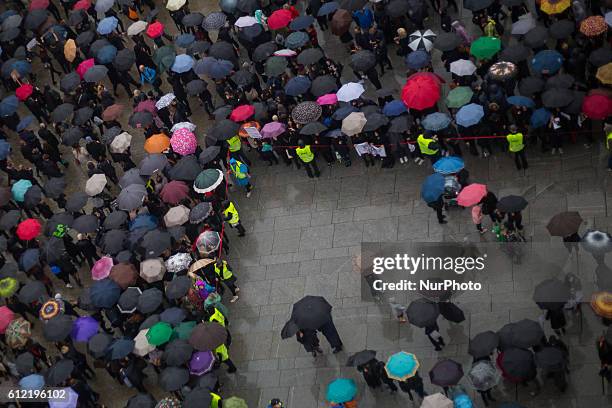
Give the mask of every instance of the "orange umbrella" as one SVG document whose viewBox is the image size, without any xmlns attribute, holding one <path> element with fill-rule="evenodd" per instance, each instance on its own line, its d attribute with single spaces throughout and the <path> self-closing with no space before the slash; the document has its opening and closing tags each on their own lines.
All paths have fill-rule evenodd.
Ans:
<svg viewBox="0 0 612 408">
<path fill-rule="evenodd" d="M 124 105 L 118 104 L 113 104 L 105 109 L 102 114 L 102 119 L 105 121 L 112 121 L 118 119 L 121 114 L 124 108 Z"/>
<path fill-rule="evenodd" d="M 72 62 L 75 60 L 77 47 L 75 42 L 73 39 L 69 39 L 65 42 L 64 49 L 64 55 L 67 61 Z"/>
<path fill-rule="evenodd" d="M 608 319 L 612 318 L 612 293 L 608 292 L 598 292 L 593 294 L 591 301 L 591 305 L 595 313 L 600 316 Z"/>
<path fill-rule="evenodd" d="M 249 136 L 249 135 L 245 129 L 246 128 L 256 128 L 258 131 L 261 130 L 261 125 L 256 121 L 250 121 L 242 124 L 238 132 L 239 136 L 245 138 Z"/>
<path fill-rule="evenodd" d="M 161 134 L 156 134 L 147 139 L 144 145 L 144 150 L 151 154 L 156 154 L 161 153 L 167 150 L 170 146 L 170 138 L 165 135 L 166 134 Z"/>
<path fill-rule="evenodd" d="M 603 16 L 597 15 L 588 17 L 580 23 L 580 32 L 589 37 L 594 37 L 602 34 L 607 31 L 608 26 Z"/>
</svg>

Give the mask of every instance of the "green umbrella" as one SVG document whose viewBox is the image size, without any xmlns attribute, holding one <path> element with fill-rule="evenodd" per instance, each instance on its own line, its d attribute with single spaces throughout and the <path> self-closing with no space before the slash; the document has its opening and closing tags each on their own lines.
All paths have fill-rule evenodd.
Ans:
<svg viewBox="0 0 612 408">
<path fill-rule="evenodd" d="M 150 345 L 158 346 L 168 342 L 171 339 L 173 332 L 171 325 L 165 322 L 158 322 L 150 328 L 146 335 L 148 341 Z"/>
<path fill-rule="evenodd" d="M 193 187 L 196 192 L 203 194 L 215 190 L 223 181 L 223 174 L 220 170 L 216 169 L 206 169 L 199 174 L 195 179 Z"/>
<path fill-rule="evenodd" d="M 196 325 L 196 321 L 186 321 L 188 322 L 183 322 L 174 328 L 174 333 L 179 339 L 188 340 L 192 332 Z"/>
<path fill-rule="evenodd" d="M 265 66 L 265 71 L 266 75 L 271 76 L 276 76 L 280 75 L 285 72 L 288 65 L 287 58 L 276 56 L 272 56 L 266 61 Z"/>
<path fill-rule="evenodd" d="M 462 86 L 453 89 L 449 92 L 446 99 L 446 103 L 448 108 L 459 108 L 469 103 L 473 95 L 473 91 L 468 87 Z"/>
<path fill-rule="evenodd" d="M 248 408 L 248 407 L 247 403 L 243 399 L 233 396 L 231 397 L 223 400 L 223 407 L 226 408 Z"/>
<path fill-rule="evenodd" d="M 471 44 L 470 53 L 472 55 L 478 59 L 489 59 L 501 50 L 501 40 L 496 37 L 490 37 L 484 36 L 479 38 Z"/>
<path fill-rule="evenodd" d="M 154 63 L 156 64 L 160 72 L 164 72 L 168 70 L 173 64 L 176 56 L 176 53 L 173 47 L 168 45 L 161 47 L 154 52 L 153 59 Z"/>
<path fill-rule="evenodd" d="M 7 277 L 8 278 L 1 279 L 0 282 L 0 297 L 9 297 L 13 295 L 17 290 L 19 286 L 19 284 L 17 280 L 13 278 Z"/>
</svg>

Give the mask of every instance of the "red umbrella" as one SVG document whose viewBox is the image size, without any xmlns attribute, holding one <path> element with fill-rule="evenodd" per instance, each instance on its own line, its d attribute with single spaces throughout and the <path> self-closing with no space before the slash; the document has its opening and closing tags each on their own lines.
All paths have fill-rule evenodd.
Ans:
<svg viewBox="0 0 612 408">
<path fill-rule="evenodd" d="M 39 9 L 47 9 L 49 5 L 49 0 L 32 0 L 29 6 L 29 10 L 31 11 Z"/>
<path fill-rule="evenodd" d="M 435 76 L 425 73 L 417 73 L 409 77 L 402 91 L 401 98 L 408 108 L 418 110 L 422 110 L 434 106 L 440 97 L 440 85 Z"/>
<path fill-rule="evenodd" d="M 269 28 L 273 30 L 281 29 L 282 28 L 287 27 L 292 20 L 292 15 L 290 11 L 285 9 L 280 9 L 275 11 L 268 17 L 267 22 Z"/>
<path fill-rule="evenodd" d="M 600 120 L 605 119 L 612 114 L 612 99 L 606 96 L 599 94 L 591 94 L 593 95 L 586 96 L 583 101 L 582 110 L 585 115 L 590 118 Z"/>
<path fill-rule="evenodd" d="M 102 119 L 105 121 L 112 121 L 118 119 L 121 114 L 124 108 L 124 105 L 118 104 L 113 104 L 105 109 L 102 114 Z"/>
<path fill-rule="evenodd" d="M 82 80 L 84 78 L 84 74 L 95 65 L 95 60 L 92 58 L 84 61 L 80 63 L 76 69 L 76 71 Z"/>
<path fill-rule="evenodd" d="M 229 119 L 235 122 L 240 122 L 248 119 L 254 114 L 255 110 L 254 106 L 250 105 L 240 105 L 233 110 L 230 115 Z"/>
<path fill-rule="evenodd" d="M 170 204 L 175 205 L 188 196 L 189 192 L 189 187 L 184 182 L 175 180 L 165 184 L 160 193 L 160 196 L 163 201 Z"/>
<path fill-rule="evenodd" d="M 20 101 L 25 101 L 28 97 L 32 95 L 33 91 L 33 86 L 29 84 L 25 83 L 16 89 L 15 94 Z"/>
<path fill-rule="evenodd" d="M 143 101 L 138 104 L 134 110 L 134 112 L 139 112 L 146 111 L 151 113 L 152 114 L 156 114 L 157 110 L 155 106 L 156 101 L 148 99 L 144 101 Z"/>
<path fill-rule="evenodd" d="M 17 226 L 17 235 L 21 240 L 28 241 L 33 239 L 37 237 L 40 233 L 42 228 L 40 223 L 37 219 L 29 218 L 22 222 Z"/>
<path fill-rule="evenodd" d="M 0 309 L 0 334 L 4 334 L 9 324 L 14 318 L 14 314 L 11 309 L 10 309 L 6 306 L 1 306 Z"/>
<path fill-rule="evenodd" d="M 84 10 L 84 11 L 88 10 L 91 6 L 91 4 L 89 0 L 79 0 L 78 2 L 74 4 L 73 9 L 74 10 Z"/>
<path fill-rule="evenodd" d="M 161 22 L 157 21 L 153 23 L 152 23 L 148 26 L 146 30 L 146 34 L 151 38 L 157 38 L 161 36 L 164 32 L 164 26 Z"/>
</svg>

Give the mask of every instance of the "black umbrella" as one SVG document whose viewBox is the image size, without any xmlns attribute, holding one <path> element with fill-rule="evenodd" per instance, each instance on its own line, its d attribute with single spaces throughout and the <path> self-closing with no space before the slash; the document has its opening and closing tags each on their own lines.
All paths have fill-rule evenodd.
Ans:
<svg viewBox="0 0 612 408">
<path fill-rule="evenodd" d="M 430 379 L 433 384 L 443 387 L 456 386 L 463 376 L 464 374 L 461 364 L 451 359 L 446 359 L 436 363 L 429 373 Z"/>
<path fill-rule="evenodd" d="M 476 335 L 473 339 L 470 340 L 468 349 L 468 353 L 475 358 L 478 358 L 488 356 L 494 352 L 497 348 L 499 344 L 499 338 L 498 334 L 492 331 L 486 331 Z"/>
<path fill-rule="evenodd" d="M 90 49 L 90 53 L 93 55 L 97 55 L 100 50 L 105 47 L 109 45 L 113 45 L 105 38 L 103 38 L 95 41 L 91 44 Z"/>
<path fill-rule="evenodd" d="M 535 353 L 535 361 L 537 366 L 544 369 L 552 371 L 561 371 L 565 369 L 567 362 L 565 356 L 563 352 L 560 348 L 556 347 L 545 347 Z"/>
<path fill-rule="evenodd" d="M 546 279 L 537 285 L 534 290 L 533 299 L 540 308 L 548 310 L 554 310 L 563 308 L 564 304 L 570 299 L 570 288 L 563 282 L 557 279 Z"/>
<path fill-rule="evenodd" d="M 528 77 L 521 80 L 519 84 L 519 91 L 521 95 L 525 96 L 530 97 L 537 93 L 543 91 L 545 84 L 543 79 L 535 77 Z"/>
<path fill-rule="evenodd" d="M 80 24 L 85 20 L 87 19 L 87 15 L 84 10 L 79 9 L 77 10 L 72 10 L 69 14 L 68 18 L 68 22 L 72 27 L 76 26 Z"/>
<path fill-rule="evenodd" d="M 312 122 L 305 125 L 301 128 L 299 133 L 302 135 L 314 135 L 319 134 L 324 131 L 328 128 L 320 122 Z"/>
<path fill-rule="evenodd" d="M 549 28 L 549 32 L 551 37 L 555 39 L 564 39 L 570 37 L 574 33 L 575 29 L 575 22 L 568 20 L 558 20 L 552 24 Z"/>
<path fill-rule="evenodd" d="M 41 256 L 45 259 L 47 263 L 54 263 L 64 255 L 66 254 L 66 251 L 64 241 L 60 238 L 52 237 L 41 245 Z"/>
<path fill-rule="evenodd" d="M 346 365 L 350 367 L 358 367 L 368 363 L 372 360 L 376 358 L 376 351 L 370 350 L 363 350 L 356 353 L 349 357 Z"/>
<path fill-rule="evenodd" d="M 104 220 L 103 225 L 104 229 L 109 230 L 113 229 L 120 228 L 127 222 L 128 216 L 126 212 L 119 210 L 115 210 L 106 216 Z"/>
<path fill-rule="evenodd" d="M 55 123 L 59 123 L 64 121 L 68 119 L 73 114 L 74 110 L 74 105 L 67 103 L 63 103 L 54 109 L 51 114 L 51 118 Z"/>
<path fill-rule="evenodd" d="M 194 42 L 188 46 L 187 50 L 187 54 L 190 55 L 201 55 L 205 53 L 210 49 L 211 43 L 206 41 L 196 41 Z"/>
<path fill-rule="evenodd" d="M 119 360 L 124 358 L 128 356 L 133 350 L 135 345 L 134 340 L 127 338 L 122 338 L 118 339 L 115 339 L 109 346 L 107 350 L 107 355 L 109 359 L 114 360 Z"/>
<path fill-rule="evenodd" d="M 187 27 L 193 27 L 198 26 L 203 23 L 202 22 L 204 18 L 204 15 L 198 12 L 193 12 L 186 15 L 182 18 L 182 24 Z"/>
<path fill-rule="evenodd" d="M 40 299 L 46 294 L 46 290 L 44 284 L 39 281 L 30 281 L 23 286 L 20 290 L 18 295 L 18 299 L 23 303 L 28 304 L 35 301 Z"/>
<path fill-rule="evenodd" d="M 408 13 L 409 9 L 409 3 L 405 0 L 392 0 L 385 6 L 385 12 L 389 17 L 394 18 L 404 16 Z"/>
<path fill-rule="evenodd" d="M 541 26 L 536 26 L 524 35 L 523 39 L 523 43 L 528 47 L 533 48 L 538 48 L 543 47 L 548 39 L 548 31 L 545 27 Z"/>
<path fill-rule="evenodd" d="M 187 316 L 185 310 L 179 307 L 172 307 L 164 310 L 160 315 L 160 321 L 165 322 L 169 324 L 174 326 L 180 324 Z"/>
<path fill-rule="evenodd" d="M 255 80 L 254 74 L 244 69 L 242 69 L 235 72 L 230 78 L 237 86 L 246 87 L 250 85 L 254 84 Z"/>
<path fill-rule="evenodd" d="M 218 59 L 232 61 L 236 60 L 236 53 L 234 47 L 229 43 L 225 41 L 218 41 L 211 45 L 208 51 L 208 55 Z"/>
<path fill-rule="evenodd" d="M 482 10 L 492 5 L 494 1 L 495 0 L 465 0 L 464 3 L 464 8 L 465 8 L 472 11 L 477 11 Z"/>
<path fill-rule="evenodd" d="M 510 376 L 519 379 L 527 379 L 532 378 L 536 371 L 533 353 L 527 350 L 518 348 L 512 348 L 504 351 L 501 361 L 501 365 L 504 372 Z"/>
<path fill-rule="evenodd" d="M 367 0 L 340 0 L 339 3 L 340 8 L 343 9 L 350 11 L 353 11 L 362 9 L 368 2 Z"/>
<path fill-rule="evenodd" d="M 612 50 L 608 48 L 598 48 L 590 53 L 588 60 L 591 64 L 597 68 L 607 64 L 612 61 Z"/>
<path fill-rule="evenodd" d="M 74 362 L 69 359 L 65 358 L 60 360 L 53 364 L 45 374 L 45 381 L 46 385 L 51 386 L 59 386 L 70 377 L 74 369 Z"/>
<path fill-rule="evenodd" d="M 199 163 L 203 165 L 208 163 L 214 160 L 219 155 L 221 148 L 218 146 L 210 146 L 203 150 L 198 159 Z"/>
<path fill-rule="evenodd" d="M 68 74 L 60 79 L 60 89 L 64 92 L 69 93 L 73 91 L 77 88 L 81 81 L 80 76 L 75 72 L 73 72 Z"/>
<path fill-rule="evenodd" d="M 102 250 L 107 254 L 114 255 L 125 249 L 125 245 L 127 237 L 127 233 L 123 230 L 114 229 L 105 233 L 102 242 Z"/>
<path fill-rule="evenodd" d="M 503 212 L 513 212 L 522 211 L 529 204 L 523 197 L 514 195 L 510 195 L 501 198 L 497 204 L 497 209 Z"/>
<path fill-rule="evenodd" d="M 524 319 L 518 322 L 509 324 L 510 329 L 506 331 L 501 331 L 498 333 L 500 337 L 500 343 L 513 346 L 514 347 L 528 348 L 540 344 L 543 337 L 544 337 L 544 333 L 539 323 L 529 319 Z"/>
<path fill-rule="evenodd" d="M 224 119 L 216 123 L 214 127 L 208 132 L 209 136 L 210 136 L 218 140 L 226 140 L 232 137 L 237 133 L 240 128 L 239 124 L 228 119 Z"/>
<path fill-rule="evenodd" d="M 272 42 L 267 42 L 257 46 L 253 52 L 252 57 L 254 62 L 260 62 L 265 60 L 274 54 L 274 53 L 278 48 L 276 44 Z"/>
<path fill-rule="evenodd" d="M 290 338 L 296 335 L 300 328 L 298 327 L 296 323 L 291 320 L 290 320 L 286 322 L 281 331 L 281 338 L 284 339 Z"/>
<path fill-rule="evenodd" d="M 406 132 L 410 129 L 412 120 L 409 115 L 401 115 L 394 118 L 390 121 L 390 125 L 388 129 L 389 132 L 399 133 Z"/>
<path fill-rule="evenodd" d="M 84 136 L 83 131 L 79 127 L 73 126 L 68 129 L 62 134 L 62 144 L 68 146 L 72 146 L 78 143 Z"/>
<path fill-rule="evenodd" d="M 27 190 L 24 196 L 24 200 L 23 204 L 26 209 L 32 209 L 42 201 L 43 195 L 42 191 L 40 187 L 36 185 L 34 185 Z"/>
<path fill-rule="evenodd" d="M 98 229 L 99 225 L 99 220 L 96 216 L 88 214 L 89 215 L 82 215 L 75 219 L 71 227 L 77 231 L 83 233 L 93 233 Z"/>
<path fill-rule="evenodd" d="M 92 83 L 96 83 L 102 81 L 106 77 L 108 73 L 108 69 L 103 65 L 95 65 L 87 70 L 84 75 L 83 79 L 87 82 Z"/>
<path fill-rule="evenodd" d="M 188 95 L 193 96 L 198 95 L 206 90 L 206 84 L 203 80 L 197 79 L 196 79 L 187 83 L 186 87 L 185 87 L 188 94 Z"/>
<path fill-rule="evenodd" d="M 130 185 L 135 184 L 145 185 L 146 183 L 140 175 L 140 171 L 134 168 L 125 172 L 120 179 L 118 183 L 121 188 L 124 188 Z"/>
<path fill-rule="evenodd" d="M 550 108 L 560 108 L 569 105 L 572 101 L 574 95 L 572 91 L 568 89 L 558 88 L 555 88 L 544 91 L 542 95 L 542 101 L 544 106 Z"/>
<path fill-rule="evenodd" d="M 82 208 L 86 205 L 89 198 L 87 194 L 83 192 L 76 192 L 69 196 L 64 207 L 68 211 L 73 212 L 77 212 L 82 210 Z"/>
<path fill-rule="evenodd" d="M 297 62 L 302 65 L 308 65 L 316 63 L 324 57 L 323 53 L 320 49 L 316 48 L 307 48 L 300 53 L 297 58 Z"/>
<path fill-rule="evenodd" d="M 16 357 L 15 362 L 16 368 L 19 374 L 23 376 L 26 376 L 34 372 L 34 355 L 29 352 L 25 352 Z"/>
<path fill-rule="evenodd" d="M 8 42 L 13 40 L 21 35 L 21 31 L 19 28 L 15 27 L 14 28 L 10 28 L 1 32 L 0 35 L 0 42 Z"/>
<path fill-rule="evenodd" d="M 155 408 L 157 402 L 150 394 L 140 393 L 130 398 L 127 402 L 127 408 Z"/>
<path fill-rule="evenodd" d="M 190 182 L 194 180 L 202 170 L 200 166 L 196 157 L 192 155 L 182 157 L 168 172 L 168 176 L 173 180 L 187 181 Z"/>
<path fill-rule="evenodd" d="M 499 57 L 501 61 L 506 61 L 514 63 L 517 63 L 527 59 L 530 53 L 530 49 L 519 43 L 507 47 L 501 52 Z"/>
<path fill-rule="evenodd" d="M 86 123 L 92 118 L 94 112 L 92 108 L 88 107 L 84 107 L 79 109 L 74 112 L 73 123 L 78 126 L 84 125 Z"/>
<path fill-rule="evenodd" d="M 98 333 L 89 339 L 88 344 L 88 350 L 91 355 L 95 358 L 100 358 L 106 355 L 108 347 L 109 347 L 113 340 L 113 338 L 111 335 L 104 333 Z"/>
<path fill-rule="evenodd" d="M 63 177 L 59 178 L 55 177 L 47 180 L 43 187 L 45 195 L 51 198 L 58 198 L 62 194 L 63 194 L 67 184 Z"/>
<path fill-rule="evenodd" d="M 161 171 L 165 169 L 168 164 L 168 160 L 166 156 L 162 154 L 152 154 L 146 156 L 139 164 L 140 175 L 148 177 L 152 175 L 156 171 Z"/>
<path fill-rule="evenodd" d="M 139 298 L 137 307 L 139 311 L 145 314 L 151 313 L 157 309 L 161 305 L 163 297 L 163 293 L 159 289 L 155 288 L 150 288 L 143 291 Z"/>
<path fill-rule="evenodd" d="M 289 28 L 294 31 L 303 30 L 307 28 L 314 23 L 314 17 L 309 15 L 304 15 L 296 18 L 289 24 Z"/>
<path fill-rule="evenodd" d="M 310 91 L 316 98 L 325 94 L 337 92 L 338 88 L 336 80 L 330 75 L 322 75 L 314 79 L 311 84 Z"/>
<path fill-rule="evenodd" d="M 193 351 L 193 347 L 189 344 L 187 340 L 179 339 L 175 339 L 166 346 L 162 357 L 165 363 L 169 366 L 180 366 L 188 362 L 192 355 Z"/>
<path fill-rule="evenodd" d="M 134 210 L 142 206 L 144 200 L 147 195 L 147 191 L 145 186 L 138 184 L 133 184 L 122 189 L 117 199 L 117 204 L 119 209 L 123 210 L 130 211 Z"/>
<path fill-rule="evenodd" d="M 162 372 L 160 376 L 159 382 L 162 389 L 169 392 L 178 390 L 184 385 L 188 382 L 190 376 L 188 370 L 184 368 L 174 367 L 166 367 Z"/>
<path fill-rule="evenodd" d="M 217 108 L 213 112 L 216 121 L 220 121 L 224 119 L 228 119 L 229 116 L 233 110 L 233 107 L 230 105 L 224 105 Z"/>
<path fill-rule="evenodd" d="M 53 215 L 47 222 L 45 226 L 45 234 L 50 236 L 57 231 L 59 225 L 63 225 L 69 227 L 71 226 L 74 221 L 74 217 L 70 213 L 66 212 L 61 212 Z"/>
<path fill-rule="evenodd" d="M 129 314 L 134 313 L 137 307 L 139 298 L 142 292 L 139 288 L 135 287 L 128 287 L 121 295 L 118 300 L 117 305 L 119 309 L 122 313 Z"/>
<path fill-rule="evenodd" d="M 29 12 L 26 17 L 24 22 L 24 26 L 26 29 L 35 31 L 44 23 L 48 20 L 49 14 L 46 9 L 38 9 Z"/>
<path fill-rule="evenodd" d="M 361 72 L 367 72 L 376 65 L 376 57 L 371 51 L 367 50 L 360 50 L 355 53 L 351 56 L 349 65 L 356 71 Z"/>
<path fill-rule="evenodd" d="M 19 221 L 20 221 L 21 215 L 20 211 L 16 210 L 10 210 L 3 215 L 0 219 L 0 226 L 3 230 L 7 231 L 13 228 L 18 225 Z"/>
<path fill-rule="evenodd" d="M 182 402 L 182 408 L 197 408 L 210 406 L 212 400 L 212 396 L 209 388 L 199 386 L 194 388 L 187 394 Z"/>
<path fill-rule="evenodd" d="M 457 306 L 453 303 L 449 302 L 439 302 L 439 308 L 440 314 L 447 320 L 454 323 L 460 323 L 465 321 L 465 315 L 463 311 Z"/>
<path fill-rule="evenodd" d="M 136 59 L 134 51 L 128 48 L 124 48 L 118 52 L 114 59 L 113 64 L 116 69 L 120 71 L 126 71 L 130 69 L 134 64 Z"/>
<path fill-rule="evenodd" d="M 75 41 L 77 45 L 81 47 L 85 47 L 91 44 L 94 40 L 96 36 L 96 34 L 92 31 L 84 31 L 78 35 Z"/>
<path fill-rule="evenodd" d="M 102 135 L 102 141 L 107 144 L 111 144 L 112 142 L 115 138 L 117 136 L 123 132 L 121 128 L 117 126 L 113 126 L 113 127 L 106 129 Z"/>
<path fill-rule="evenodd" d="M 423 299 L 418 299 L 410 303 L 406 311 L 406 314 L 409 322 L 417 327 L 423 328 L 435 325 L 437 318 L 439 315 L 439 308 L 437 304 Z"/>
<path fill-rule="evenodd" d="M 70 335 L 72 328 L 73 323 L 71 317 L 67 315 L 59 315 L 48 320 L 43 326 L 43 334 L 45 338 L 49 341 L 63 341 Z"/>
<path fill-rule="evenodd" d="M 373 112 L 374 113 L 367 114 L 366 117 L 367 122 L 363 128 L 363 132 L 368 132 L 373 131 L 385 126 L 389 123 L 389 118 L 381 113 Z"/>
<path fill-rule="evenodd" d="M 552 77 L 547 80 L 545 85 L 546 89 L 559 88 L 566 89 L 572 87 L 576 79 L 572 75 L 566 74 L 558 74 Z"/>
<path fill-rule="evenodd" d="M 159 314 L 153 314 L 145 319 L 141 324 L 139 327 L 139 330 L 144 330 L 150 328 L 154 325 L 160 321 Z"/>
<path fill-rule="evenodd" d="M 30 270 L 40 262 L 40 250 L 37 248 L 29 248 L 22 253 L 19 259 L 19 263 L 20 269 L 27 273 Z"/>
<path fill-rule="evenodd" d="M 169 299 L 177 299 L 182 297 L 186 295 L 192 283 L 190 278 L 186 276 L 178 276 L 168 283 L 165 290 L 166 296 Z"/>
<path fill-rule="evenodd" d="M 318 329 L 331 319 L 331 314 L 332 307 L 325 298 L 318 296 L 306 296 L 294 304 L 292 310 L 291 318 L 297 325 L 300 329 Z"/>
<path fill-rule="evenodd" d="M 288 65 L 288 60 L 284 57 L 276 56 L 272 56 L 267 59 L 265 66 L 265 71 L 266 75 L 271 76 L 278 76 L 284 73 Z"/>
<path fill-rule="evenodd" d="M 462 44 L 463 40 L 457 33 L 453 32 L 442 32 L 437 35 L 434 41 L 434 47 L 441 51 L 450 51 L 455 49 Z"/>
</svg>

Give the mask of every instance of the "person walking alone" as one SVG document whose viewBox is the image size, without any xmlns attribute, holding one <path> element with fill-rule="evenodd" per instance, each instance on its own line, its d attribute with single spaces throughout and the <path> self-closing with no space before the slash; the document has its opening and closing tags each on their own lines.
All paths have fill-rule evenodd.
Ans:
<svg viewBox="0 0 612 408">
<path fill-rule="evenodd" d="M 250 177 L 249 170 L 248 166 L 235 158 L 231 158 L 229 162 L 229 167 L 237 185 L 245 187 L 246 191 L 246 197 L 250 198 L 253 187 L 250 183 Z"/>
<path fill-rule="evenodd" d="M 296 148 L 296 153 L 303 164 L 306 170 L 307 174 L 309 178 L 319 177 L 320 173 L 319 169 L 317 165 L 315 156 L 311 149 L 311 145 L 306 145 L 303 140 L 298 140 L 298 148 Z M 312 175 L 314 171 L 314 176 Z"/>
</svg>

